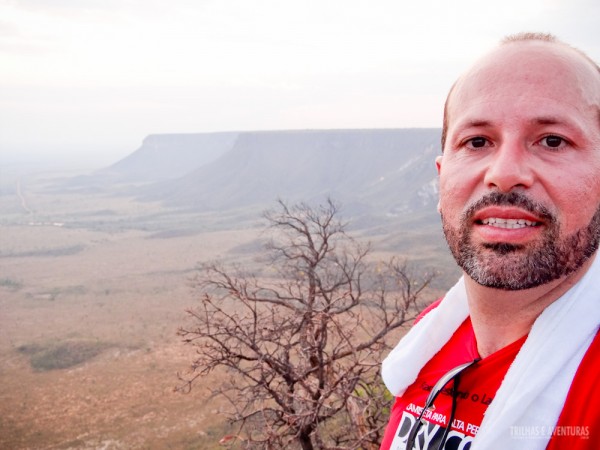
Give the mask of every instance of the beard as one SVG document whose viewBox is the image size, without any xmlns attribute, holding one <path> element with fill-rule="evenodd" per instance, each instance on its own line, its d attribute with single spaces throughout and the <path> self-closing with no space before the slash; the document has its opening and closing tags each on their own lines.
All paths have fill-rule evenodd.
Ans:
<svg viewBox="0 0 600 450">
<path fill-rule="evenodd" d="M 443 230 L 450 249 L 458 265 L 475 281 L 483 286 L 506 290 L 518 290 L 534 288 L 575 272 L 597 250 L 600 240 L 600 205 L 588 225 L 567 236 L 561 236 L 560 224 L 555 216 L 544 206 L 531 200 L 523 194 L 518 192 L 505 193 L 493 192 L 469 206 L 461 218 L 459 228 L 454 228 L 445 220 L 442 212 Z M 524 244 L 494 243 L 475 244 L 472 240 L 472 231 L 473 217 L 478 210 L 491 205 L 516 206 L 535 215 L 544 221 L 545 227 L 540 240 L 533 243 Z"/>
</svg>

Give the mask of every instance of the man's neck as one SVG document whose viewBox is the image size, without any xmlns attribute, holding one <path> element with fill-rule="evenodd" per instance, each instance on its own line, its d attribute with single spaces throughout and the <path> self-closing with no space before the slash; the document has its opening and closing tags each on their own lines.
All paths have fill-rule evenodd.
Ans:
<svg viewBox="0 0 600 450">
<path fill-rule="evenodd" d="M 587 271 L 593 260 L 593 256 L 577 271 L 567 276 L 535 288 L 524 290 L 512 291 L 489 288 L 482 286 L 465 274 L 465 283 L 469 305 L 470 314 L 479 353 L 482 358 L 488 356 L 529 333 L 533 324 L 546 307 L 550 305 L 576 284 Z"/>
</svg>

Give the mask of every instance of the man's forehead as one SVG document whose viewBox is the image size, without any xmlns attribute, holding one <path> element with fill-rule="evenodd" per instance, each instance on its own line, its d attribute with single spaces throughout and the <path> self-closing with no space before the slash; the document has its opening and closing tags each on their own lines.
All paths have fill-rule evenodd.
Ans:
<svg viewBox="0 0 600 450">
<path fill-rule="evenodd" d="M 511 83 L 520 82 L 521 89 L 528 86 L 532 89 L 541 84 L 552 86 L 561 91 L 569 90 L 576 92 L 589 103 L 600 107 L 600 72 L 597 66 L 577 51 L 563 44 L 537 41 L 526 41 L 503 44 L 481 58 L 464 74 L 459 78 L 453 87 L 448 99 L 449 112 L 458 104 L 469 101 L 469 97 L 480 95 L 482 91 L 491 92 L 504 89 L 511 93 L 518 94 L 512 91 Z"/>
<path fill-rule="evenodd" d="M 532 82 L 556 79 L 562 76 L 571 76 L 579 85 L 600 95 L 600 73 L 597 67 L 577 51 L 563 44 L 533 41 L 531 42 L 518 42 L 501 45 L 475 62 L 457 81 L 456 89 L 477 82 L 498 82 L 509 81 L 514 78 L 525 77 Z"/>
</svg>

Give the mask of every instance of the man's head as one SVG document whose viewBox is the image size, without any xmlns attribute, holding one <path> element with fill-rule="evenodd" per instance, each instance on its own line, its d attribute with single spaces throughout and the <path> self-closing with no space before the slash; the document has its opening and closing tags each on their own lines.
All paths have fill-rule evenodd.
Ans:
<svg viewBox="0 0 600 450">
<path fill-rule="evenodd" d="M 503 45 L 513 43 L 538 42 L 544 42 L 552 44 L 556 44 L 572 50 L 578 54 L 584 59 L 588 61 L 591 65 L 595 67 L 596 71 L 600 74 L 600 66 L 585 54 L 579 50 L 559 41 L 556 37 L 550 34 L 540 33 L 520 33 L 513 35 L 509 35 L 502 40 L 500 45 Z M 443 124 L 441 140 L 442 149 L 444 148 L 447 135 L 449 118 L 448 115 L 448 105 L 455 87 L 459 80 L 452 87 L 448 95 L 444 106 L 443 119 Z M 599 112 L 599 121 L 600 119 L 600 110 Z"/>
<path fill-rule="evenodd" d="M 512 35 L 508 35 L 501 41 L 500 45 L 515 43 L 544 43 L 553 44 L 564 49 L 571 51 L 588 63 L 590 69 L 600 75 L 600 67 L 597 62 L 590 58 L 586 53 L 559 40 L 553 34 L 539 33 L 519 33 Z"/>
<path fill-rule="evenodd" d="M 524 34 L 506 39 L 501 45 L 480 60 L 455 83 L 446 101 L 443 138 L 443 154 L 437 161 L 440 178 L 440 210 L 449 246 L 458 263 L 471 278 L 483 285 L 504 289 L 523 289 L 535 287 L 577 271 L 596 250 L 600 239 L 600 69 L 587 56 L 547 35 Z"/>
</svg>

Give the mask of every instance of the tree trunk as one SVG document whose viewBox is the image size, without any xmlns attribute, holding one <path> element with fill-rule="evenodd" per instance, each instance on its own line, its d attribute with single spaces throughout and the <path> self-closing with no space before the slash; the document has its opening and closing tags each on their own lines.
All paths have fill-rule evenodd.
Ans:
<svg viewBox="0 0 600 450">
<path fill-rule="evenodd" d="M 310 435 L 310 433 L 303 432 L 302 431 L 298 437 L 299 442 L 301 446 L 302 450 L 314 450 L 314 448 Z"/>
</svg>

